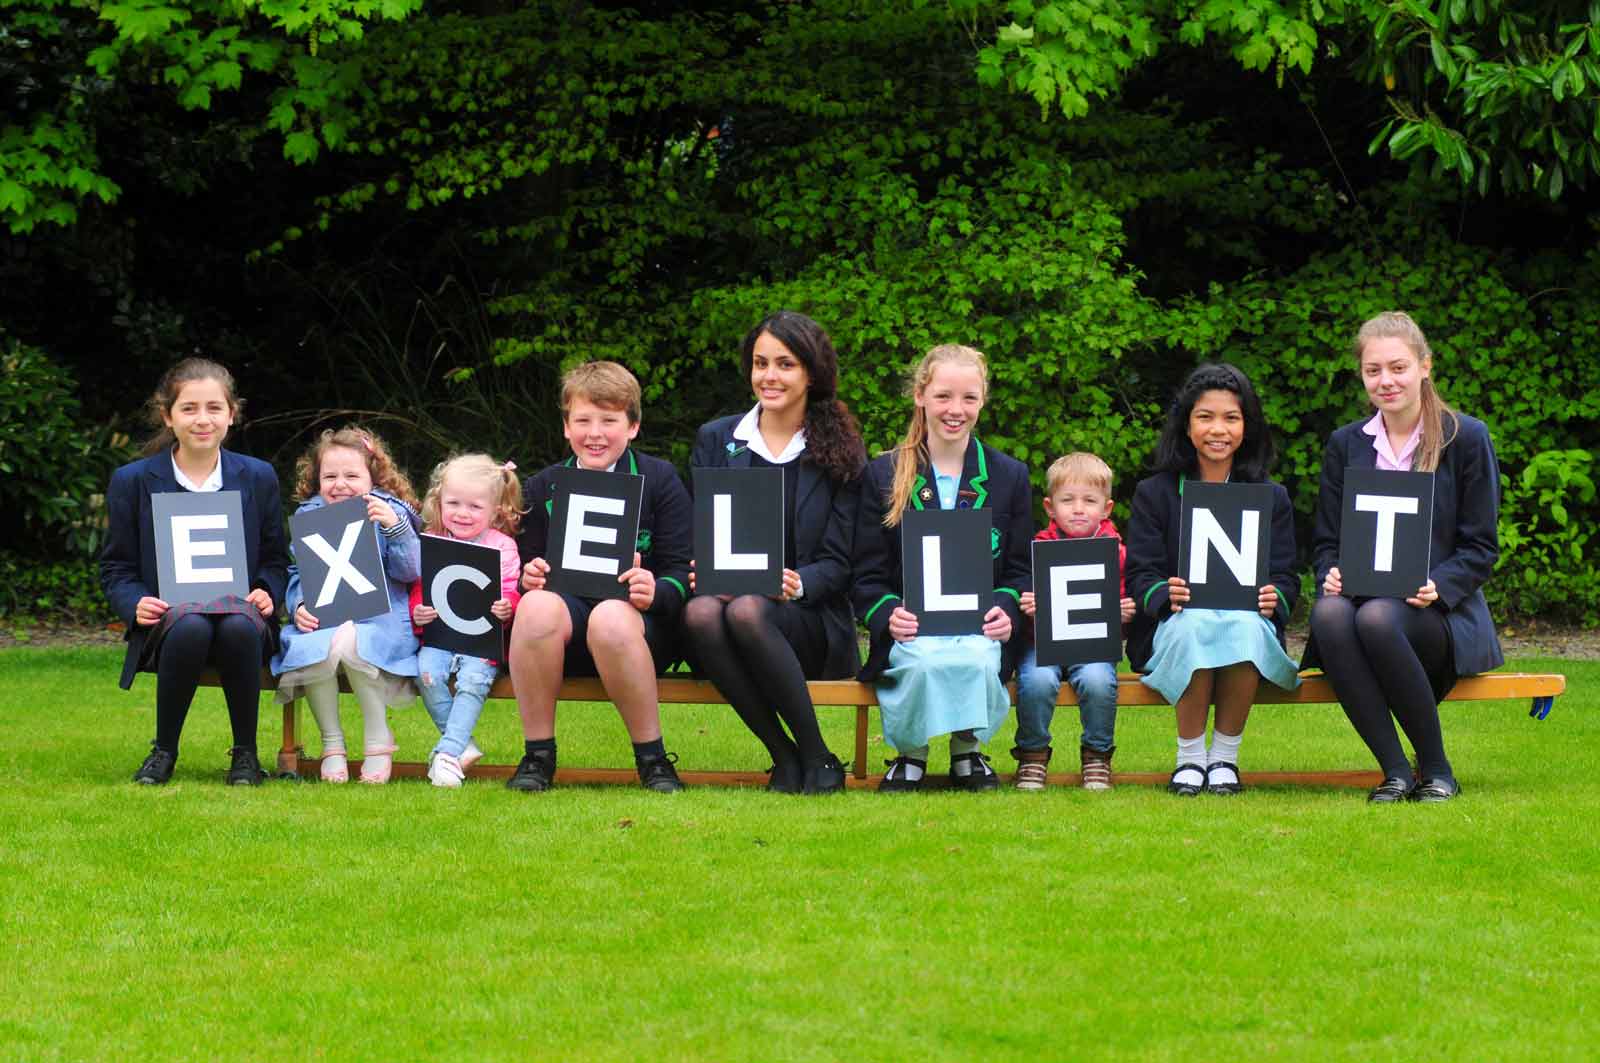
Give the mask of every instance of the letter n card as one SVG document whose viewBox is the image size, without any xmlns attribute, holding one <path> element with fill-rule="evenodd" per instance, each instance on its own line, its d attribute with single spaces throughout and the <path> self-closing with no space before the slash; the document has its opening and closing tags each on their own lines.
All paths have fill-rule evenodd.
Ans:
<svg viewBox="0 0 1600 1063">
<path fill-rule="evenodd" d="M 423 645 L 492 660 L 504 660 L 503 625 L 491 612 L 492 604 L 501 597 L 500 551 L 496 548 L 435 535 L 421 536 L 421 602 L 437 610 L 438 618 L 421 627 Z"/>
<path fill-rule="evenodd" d="M 1269 581 L 1270 539 L 1274 501 L 1272 486 L 1258 483 L 1206 483 L 1189 480 L 1182 491 L 1179 573 L 1188 583 L 1191 607 L 1257 611 L 1260 588 Z"/>
<path fill-rule="evenodd" d="M 250 591 L 242 523 L 242 502 L 238 491 L 202 492 L 174 491 L 151 495 L 159 596 L 169 604 L 204 603 L 229 595 L 243 599 Z"/>
<path fill-rule="evenodd" d="M 1346 468 L 1341 521 L 1339 564 L 1343 596 L 1412 598 L 1429 577 L 1434 473 L 1380 470 L 1371 468 Z"/>
<path fill-rule="evenodd" d="M 990 544 L 991 515 L 988 509 L 918 510 L 906 509 L 901 524 L 903 569 L 904 607 L 918 617 L 918 635 L 981 634 L 984 614 L 993 606 L 993 562 Z"/>
<path fill-rule="evenodd" d="M 356 497 L 291 516 L 291 548 L 299 571 L 305 609 L 317 618 L 320 628 L 330 628 L 346 621 L 358 621 L 386 613 L 390 607 L 376 523 L 368 519 L 366 499 Z"/>
<path fill-rule="evenodd" d="M 626 599 L 627 588 L 617 577 L 632 567 L 642 504 L 643 476 L 562 466 L 552 471 L 554 494 L 546 559 L 552 567 L 546 583 L 550 590 L 592 599 Z"/>
<path fill-rule="evenodd" d="M 1038 664 L 1065 667 L 1089 662 L 1120 662 L 1122 652 L 1118 539 L 1107 536 L 1037 541 L 1032 542 L 1035 603 L 1035 636 Z"/>
<path fill-rule="evenodd" d="M 745 594 L 776 595 L 781 593 L 785 535 L 784 520 L 784 469 L 780 467 L 759 468 L 694 468 L 694 551 L 697 594 Z"/>
</svg>

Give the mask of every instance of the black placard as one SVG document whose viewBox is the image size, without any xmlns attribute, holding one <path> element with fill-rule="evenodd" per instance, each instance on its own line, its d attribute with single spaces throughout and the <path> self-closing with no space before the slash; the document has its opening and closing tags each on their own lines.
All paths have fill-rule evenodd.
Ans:
<svg viewBox="0 0 1600 1063">
<path fill-rule="evenodd" d="M 390 605 L 376 523 L 368 519 L 366 499 L 356 497 L 291 516 L 291 546 L 300 576 L 303 607 L 317 619 L 319 627 L 325 630 L 348 621 L 358 621 L 386 613 Z"/>
<path fill-rule="evenodd" d="M 1187 481 L 1182 494 L 1179 574 L 1188 582 L 1191 607 L 1256 611 L 1259 607 L 1259 588 L 1269 583 L 1270 540 L 1273 510 L 1273 492 L 1270 485 L 1252 483 L 1236 484 Z"/>
<path fill-rule="evenodd" d="M 991 515 L 988 509 L 918 510 L 906 509 L 901 526 L 905 608 L 918 617 L 918 635 L 948 635 L 981 634 L 984 616 L 993 605 L 993 559 L 990 545 Z"/>
<path fill-rule="evenodd" d="M 155 493 L 151 496 L 159 597 L 170 605 L 193 602 L 206 602 L 229 595 L 243 599 L 250 591 L 246 549 L 243 537 L 241 495 L 236 491 L 200 492 L 179 491 Z"/>
<path fill-rule="evenodd" d="M 1032 542 L 1035 603 L 1035 636 L 1038 664 L 1065 666 L 1094 662 L 1118 663 L 1122 657 L 1120 581 L 1118 540 L 1108 536 L 1036 541 Z"/>
<path fill-rule="evenodd" d="M 633 566 L 642 501 L 643 477 L 634 474 L 563 467 L 552 471 L 554 494 L 546 561 L 552 566 L 546 582 L 549 589 L 591 599 L 626 599 L 628 587 L 617 578 Z"/>
<path fill-rule="evenodd" d="M 697 594 L 781 594 L 784 553 L 784 469 L 780 466 L 756 468 L 694 468 L 694 551 Z"/>
<path fill-rule="evenodd" d="M 1341 524 L 1339 564 L 1343 596 L 1412 598 L 1429 578 L 1434 473 L 1348 468 L 1345 473 Z"/>
<path fill-rule="evenodd" d="M 421 536 L 421 603 L 433 607 L 439 614 L 436 620 L 421 627 L 423 645 L 492 660 L 504 660 L 503 623 L 490 612 L 494 602 L 502 597 L 500 551 L 496 548 L 435 535 Z"/>
</svg>

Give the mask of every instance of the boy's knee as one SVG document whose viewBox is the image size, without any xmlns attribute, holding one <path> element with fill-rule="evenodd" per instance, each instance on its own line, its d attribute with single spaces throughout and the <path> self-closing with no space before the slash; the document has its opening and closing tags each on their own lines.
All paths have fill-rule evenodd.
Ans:
<svg viewBox="0 0 1600 1063">
<path fill-rule="evenodd" d="M 528 645 L 557 636 L 562 633 L 569 621 L 565 601 L 553 592 L 535 591 L 524 596 L 518 605 L 510 635 L 513 645 Z"/>
<path fill-rule="evenodd" d="M 611 600 L 597 604 L 591 613 L 587 625 L 587 644 L 592 654 L 596 652 L 616 651 L 643 641 L 643 622 L 637 609 L 622 601 Z"/>
</svg>

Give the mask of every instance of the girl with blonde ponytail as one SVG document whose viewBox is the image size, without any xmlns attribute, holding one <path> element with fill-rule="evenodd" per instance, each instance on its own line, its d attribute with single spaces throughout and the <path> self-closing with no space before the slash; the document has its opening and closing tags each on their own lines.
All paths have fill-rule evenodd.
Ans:
<svg viewBox="0 0 1600 1063">
<path fill-rule="evenodd" d="M 981 748 L 1010 711 L 1003 682 L 1015 663 L 1011 635 L 1020 618 L 1019 597 L 1031 584 L 1032 507 L 1026 466 L 982 443 L 973 432 L 987 396 L 988 376 L 984 355 L 968 346 L 944 345 L 928 351 L 909 380 L 913 407 L 905 436 L 897 447 L 870 462 L 863 477 L 859 518 L 856 525 L 852 603 L 871 634 L 869 658 L 858 679 L 877 682 L 885 737 L 898 753 L 878 787 L 884 793 L 922 788 L 931 738 L 951 735 L 951 784 L 965 790 L 992 790 L 999 782 Z M 904 607 L 900 526 L 907 509 L 933 508 L 991 509 L 994 601 L 984 618 L 982 635 L 917 637 L 918 618 Z"/>
<path fill-rule="evenodd" d="M 1450 408 L 1434 390 L 1432 352 L 1421 329 L 1405 312 L 1383 312 L 1362 325 L 1353 344 L 1358 371 L 1375 414 L 1336 430 L 1325 449 L 1312 552 L 1320 592 L 1311 617 L 1312 636 L 1303 666 L 1324 662 L 1345 712 L 1384 772 L 1384 781 L 1368 795 L 1373 802 L 1450 800 L 1460 789 L 1444 749 L 1437 705 L 1459 676 L 1486 671 L 1504 662 L 1482 591 L 1498 556 L 1499 471 L 1489 431 L 1482 422 Z M 1429 579 L 1408 599 L 1344 597 L 1338 561 L 1345 469 L 1417 470 L 1434 474 Z M 1396 732 L 1395 720 L 1411 741 L 1416 757 L 1415 773 Z"/>
</svg>

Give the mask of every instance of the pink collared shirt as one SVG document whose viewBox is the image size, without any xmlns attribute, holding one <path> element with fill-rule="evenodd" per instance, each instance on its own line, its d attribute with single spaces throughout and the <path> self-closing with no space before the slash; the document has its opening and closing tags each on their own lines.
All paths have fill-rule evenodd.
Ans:
<svg viewBox="0 0 1600 1063">
<path fill-rule="evenodd" d="M 1420 419 L 1398 454 L 1394 453 L 1380 413 L 1376 414 L 1363 426 L 1362 431 L 1373 437 L 1373 447 L 1376 454 L 1376 468 L 1388 471 L 1411 471 L 1414 452 L 1419 444 L 1422 425 Z"/>
</svg>

